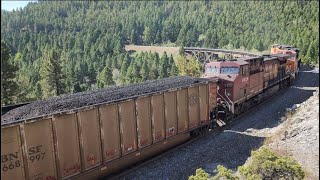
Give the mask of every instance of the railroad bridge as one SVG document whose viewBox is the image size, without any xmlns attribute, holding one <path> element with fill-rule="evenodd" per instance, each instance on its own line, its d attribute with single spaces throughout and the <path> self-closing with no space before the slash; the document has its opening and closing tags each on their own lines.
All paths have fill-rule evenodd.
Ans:
<svg viewBox="0 0 320 180">
<path fill-rule="evenodd" d="M 199 61 L 202 63 L 213 61 L 219 59 L 233 59 L 241 57 L 251 57 L 262 56 L 257 54 L 246 52 L 238 51 L 222 49 L 201 48 L 193 47 L 184 47 L 184 52 L 188 55 L 190 55 L 194 57 Z"/>
</svg>

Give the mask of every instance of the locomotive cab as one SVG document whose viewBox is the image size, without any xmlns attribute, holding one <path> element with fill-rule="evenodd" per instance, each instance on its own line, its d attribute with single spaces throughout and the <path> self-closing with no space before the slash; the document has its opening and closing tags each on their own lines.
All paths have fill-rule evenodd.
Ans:
<svg viewBox="0 0 320 180">
<path fill-rule="evenodd" d="M 219 61 L 210 62 L 205 65 L 205 72 L 203 77 L 208 78 L 216 77 L 219 79 L 217 83 L 218 86 L 217 91 L 217 97 L 219 100 L 217 103 L 217 107 L 216 118 L 218 122 L 222 122 L 218 125 L 221 126 L 223 123 L 223 121 L 226 122 L 231 118 L 231 114 L 234 114 L 234 107 L 235 101 L 236 101 L 244 97 L 242 93 L 245 95 L 249 94 L 249 63 L 245 61 L 241 60 L 221 60 Z"/>
</svg>

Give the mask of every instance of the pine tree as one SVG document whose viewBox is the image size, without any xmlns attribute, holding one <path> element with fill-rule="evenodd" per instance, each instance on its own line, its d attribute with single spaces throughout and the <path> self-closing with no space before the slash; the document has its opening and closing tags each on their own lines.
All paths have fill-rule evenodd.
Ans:
<svg viewBox="0 0 320 180">
<path fill-rule="evenodd" d="M 127 53 L 125 57 L 125 58 L 122 63 L 120 73 L 120 82 L 123 84 L 125 84 L 127 80 L 126 78 L 127 72 L 129 65 L 129 57 Z"/>
<path fill-rule="evenodd" d="M 177 76 L 179 74 L 178 69 L 172 55 L 171 55 L 169 59 L 169 61 L 171 65 L 170 72 L 169 71 L 169 76 Z"/>
<path fill-rule="evenodd" d="M 112 69 L 118 69 L 118 61 L 116 57 L 114 56 L 110 59 L 112 59 L 112 66 L 111 64 Z"/>
<path fill-rule="evenodd" d="M 168 59 L 168 75 L 170 75 L 170 71 L 172 67 L 173 63 L 174 65 L 174 60 L 172 55 L 172 53 Z"/>
<path fill-rule="evenodd" d="M 159 69 L 159 57 L 158 53 L 154 52 L 156 53 L 150 53 L 151 58 L 150 61 L 151 62 L 150 65 L 149 78 L 152 80 L 157 79 L 159 76 L 158 67 Z"/>
<path fill-rule="evenodd" d="M 131 62 L 127 70 L 126 77 L 126 83 L 129 83 L 127 84 L 132 83 L 133 83 L 134 80 L 133 77 L 132 73 L 133 69 L 133 65 L 134 61 L 131 61 Z"/>
<path fill-rule="evenodd" d="M 106 59 L 105 62 L 106 60 L 106 65 L 107 67 L 112 68 L 112 60 L 110 54 L 108 54 Z"/>
<path fill-rule="evenodd" d="M 133 81 L 134 83 L 138 83 L 141 82 L 141 78 L 140 69 L 138 65 L 136 65 L 138 64 L 134 62 L 132 68 L 132 75 Z"/>
<path fill-rule="evenodd" d="M 114 51 L 114 54 L 119 54 L 125 50 L 123 48 L 120 40 L 116 40 L 115 43 L 113 51 Z"/>
<path fill-rule="evenodd" d="M 132 44 L 136 44 L 138 41 L 136 35 L 136 31 L 137 30 L 133 29 L 131 31 L 130 37 L 130 41 Z"/>
<path fill-rule="evenodd" d="M 110 68 L 106 66 L 98 75 L 97 81 L 97 85 L 99 88 L 103 88 L 110 85 L 114 85 L 116 83 L 113 80 L 112 76 L 112 72 Z"/>
<path fill-rule="evenodd" d="M 141 72 L 141 77 L 142 81 L 145 81 L 149 79 L 149 74 L 148 61 L 146 60 L 145 59 L 142 65 Z"/>
<path fill-rule="evenodd" d="M 155 44 L 160 44 L 161 42 L 161 36 L 159 31 L 157 31 L 154 41 Z"/>
<path fill-rule="evenodd" d="M 165 51 L 160 60 L 159 69 L 159 77 L 158 77 L 159 79 L 163 78 L 168 77 L 168 62 L 169 60 Z"/>
<path fill-rule="evenodd" d="M 149 27 L 145 27 L 143 34 L 143 37 L 142 38 L 145 45 L 150 44 L 152 35 L 151 33 L 151 29 Z"/>
<path fill-rule="evenodd" d="M 155 62 L 152 62 L 151 67 L 149 73 L 149 77 L 152 81 L 153 80 L 158 78 L 158 68 Z"/>
<path fill-rule="evenodd" d="M 6 43 L 2 41 L 1 42 L 1 105 L 6 105 L 14 103 L 14 99 L 17 94 L 18 86 L 16 82 L 15 83 L 16 73 L 18 69 L 18 68 L 9 62 L 10 58 L 10 51 Z"/>
<path fill-rule="evenodd" d="M 41 97 L 43 97 L 42 89 L 41 88 L 41 84 L 38 82 L 36 85 L 35 91 L 35 95 L 36 97 L 41 99 Z"/>
<path fill-rule="evenodd" d="M 41 79 L 40 83 L 44 98 L 47 98 L 51 96 L 56 96 L 60 95 L 64 93 L 64 86 L 63 82 L 64 76 L 61 69 L 60 62 L 60 55 L 57 51 L 53 50 L 48 51 L 48 48 L 47 51 L 45 55 L 41 58 L 42 63 L 40 69 L 40 75 Z"/>
</svg>

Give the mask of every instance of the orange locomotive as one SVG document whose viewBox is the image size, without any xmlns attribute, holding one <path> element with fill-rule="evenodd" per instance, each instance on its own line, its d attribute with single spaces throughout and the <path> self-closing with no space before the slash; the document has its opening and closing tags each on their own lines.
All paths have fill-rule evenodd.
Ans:
<svg viewBox="0 0 320 180">
<path fill-rule="evenodd" d="M 289 72 L 290 72 L 294 77 L 298 71 L 301 63 L 301 59 L 298 59 L 299 51 L 299 49 L 289 45 L 283 45 L 273 44 L 271 50 L 271 54 L 286 54 L 290 56 L 288 59 L 288 61 L 286 63 L 286 71 Z"/>
</svg>

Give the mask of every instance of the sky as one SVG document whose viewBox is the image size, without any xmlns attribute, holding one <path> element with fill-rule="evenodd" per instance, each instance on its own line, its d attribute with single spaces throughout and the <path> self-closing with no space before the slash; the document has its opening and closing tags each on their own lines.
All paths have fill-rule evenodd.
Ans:
<svg viewBox="0 0 320 180">
<path fill-rule="evenodd" d="M 28 3 L 29 2 L 36 2 L 34 1 L 23 1 L 7 0 L 5 1 L 1 0 L 1 9 L 8 10 L 8 11 L 12 11 L 14 9 L 20 8 L 21 6 L 21 8 L 25 7 Z"/>
</svg>

